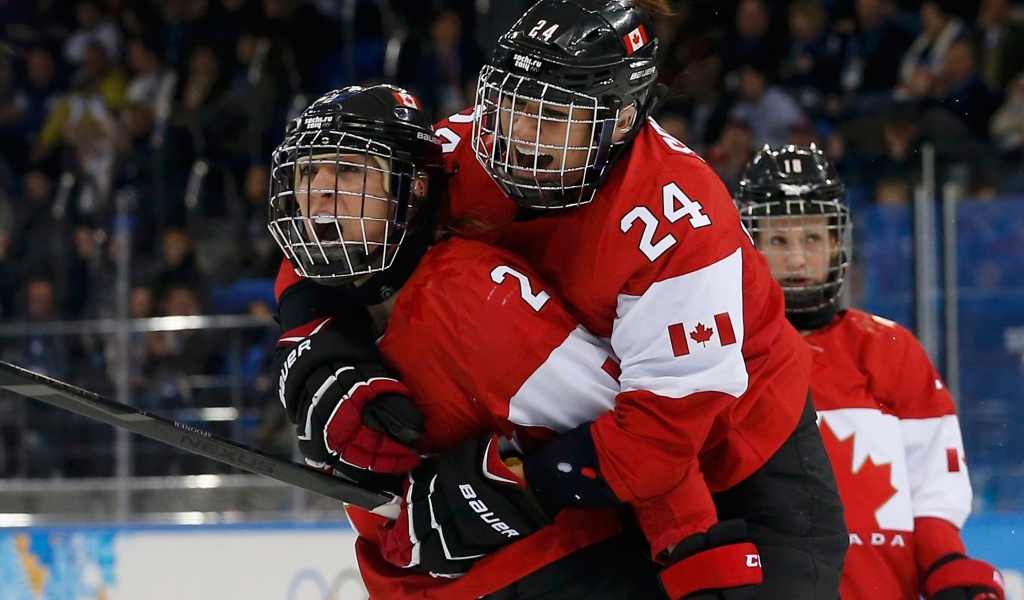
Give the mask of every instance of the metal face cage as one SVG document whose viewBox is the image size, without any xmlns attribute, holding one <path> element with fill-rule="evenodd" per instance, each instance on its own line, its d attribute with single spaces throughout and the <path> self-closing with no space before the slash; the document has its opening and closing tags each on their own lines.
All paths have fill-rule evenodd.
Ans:
<svg viewBox="0 0 1024 600">
<path fill-rule="evenodd" d="M 406 233 L 413 166 L 395 159 L 391 147 L 359 135 L 334 129 L 304 131 L 290 136 L 273 153 L 270 198 L 270 231 L 301 277 L 339 279 L 343 282 L 388 269 Z"/>
<path fill-rule="evenodd" d="M 846 280 L 852 248 L 851 225 L 848 208 L 840 199 L 826 200 L 800 198 L 747 203 L 739 208 L 744 222 L 756 246 L 767 258 L 774 277 L 780 283 L 786 298 L 786 312 L 793 314 L 817 312 L 837 303 Z"/>
<path fill-rule="evenodd" d="M 541 210 L 574 207 L 591 202 L 607 165 L 615 125 L 620 110 L 605 107 L 597 98 L 487 65 L 481 72 L 476 95 L 477 116 L 474 120 L 472 142 L 474 152 L 484 168 L 509 197 L 527 207 Z"/>
</svg>

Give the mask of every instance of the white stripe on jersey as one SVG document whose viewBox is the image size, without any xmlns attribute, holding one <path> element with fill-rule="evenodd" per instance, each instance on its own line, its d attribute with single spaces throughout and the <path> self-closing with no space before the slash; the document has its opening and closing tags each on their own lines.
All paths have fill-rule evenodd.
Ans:
<svg viewBox="0 0 1024 600">
<path fill-rule="evenodd" d="M 670 398 L 682 398 L 697 392 L 719 392 L 738 397 L 747 390 L 748 375 L 742 353 L 744 334 L 741 249 L 737 249 L 733 254 L 704 268 L 652 284 L 642 296 L 619 295 L 611 342 L 614 351 L 621 359 L 621 391 L 646 390 Z M 686 335 L 687 355 L 674 350 L 669 327 Z M 733 330 L 724 341 L 719 336 L 716 315 L 727 314 Z M 695 331 L 707 333 L 709 329 L 714 330 L 708 338 L 691 336 Z M 676 339 L 676 348 L 683 348 L 682 339 Z"/>
<path fill-rule="evenodd" d="M 962 528 L 971 510 L 973 495 L 966 463 L 963 459 L 964 451 L 958 418 L 953 414 L 940 417 L 917 419 L 904 419 L 900 422 L 907 455 L 908 470 L 913 499 L 914 517 L 938 517 Z M 950 465 L 950 450 L 955 451 L 955 466 Z"/>
<path fill-rule="evenodd" d="M 612 355 L 607 343 L 578 325 L 559 347 L 555 348 L 544 363 L 526 380 L 509 402 L 509 420 L 521 425 L 546 427 L 558 432 L 563 432 L 583 423 L 589 422 L 613 408 L 619 390 L 618 383 L 601 367 Z"/>
</svg>

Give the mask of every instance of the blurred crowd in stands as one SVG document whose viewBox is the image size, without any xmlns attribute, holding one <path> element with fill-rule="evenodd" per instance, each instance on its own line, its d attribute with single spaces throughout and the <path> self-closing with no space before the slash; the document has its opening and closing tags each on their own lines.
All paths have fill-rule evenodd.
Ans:
<svg viewBox="0 0 1024 600">
<path fill-rule="evenodd" d="M 244 313 L 267 318 L 272 302 L 266 290 L 281 258 L 266 229 L 268 158 L 288 119 L 328 89 L 361 82 L 391 81 L 414 90 L 439 118 L 472 104 L 477 73 L 495 39 L 527 3 L 502 3 L 507 23 L 476 10 L 496 3 L 441 0 L 0 0 L 0 323 L 114 318 L 118 257 L 130 256 L 130 317 Z M 815 143 L 826 147 L 850 185 L 852 203 L 907 203 L 920 176 L 922 143 L 935 146 L 942 180 L 956 179 L 974 199 L 1024 191 L 1024 2 L 1007 0 L 751 0 L 704 2 L 676 0 L 673 15 L 659 20 L 661 80 L 669 90 L 657 118 L 665 128 L 703 155 L 731 188 L 745 164 L 762 144 Z M 145 407 L 160 407 L 163 398 L 182 396 L 175 379 L 243 373 L 255 382 L 274 339 L 273 328 L 246 332 L 232 359 L 214 331 L 133 333 L 130 357 L 132 383 Z M 0 358 L 99 390 L 109 390 L 117 361 L 103 341 L 39 335 L 0 340 Z M 80 470 L 65 466 L 39 467 L 42 475 Z M 130 252 L 119 252 L 121 239 L 130 239 Z"/>
</svg>

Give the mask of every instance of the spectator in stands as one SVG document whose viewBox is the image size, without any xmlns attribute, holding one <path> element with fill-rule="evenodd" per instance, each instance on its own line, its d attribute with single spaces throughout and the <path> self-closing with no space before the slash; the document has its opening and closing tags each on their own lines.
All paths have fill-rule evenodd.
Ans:
<svg viewBox="0 0 1024 600">
<path fill-rule="evenodd" d="M 990 127 L 991 138 L 996 144 L 998 149 L 1013 160 L 1020 161 L 1024 154 L 1024 70 L 1008 84 L 1006 91 L 1006 100 L 993 116 Z"/>
<path fill-rule="evenodd" d="M 679 3 L 674 7 L 675 15 L 662 17 L 655 23 L 658 27 L 657 37 L 660 41 L 659 52 L 659 80 L 670 88 L 670 97 L 687 93 L 687 88 L 685 84 L 694 79 L 692 70 L 701 68 L 697 66 L 704 61 L 712 60 L 713 52 L 713 43 L 708 26 L 696 17 L 697 11 L 692 3 Z M 720 63 L 721 57 L 713 56 L 716 63 Z"/>
<path fill-rule="evenodd" d="M 193 0 L 171 0 L 157 3 L 159 10 L 159 20 L 160 30 L 156 35 L 164 47 L 164 63 L 179 72 L 186 69 L 192 44 L 206 39 L 205 24 L 202 20 L 207 7 L 207 3 Z M 145 14 L 144 8 L 137 15 Z"/>
<path fill-rule="evenodd" d="M 16 84 L 14 68 L 10 61 L 0 57 L 0 147 L 4 148 L 4 155 L 9 155 L 11 160 L 24 155 L 25 149 L 25 142 L 23 132 L 23 126 L 28 100 L 26 95 Z"/>
<path fill-rule="evenodd" d="M 212 105 L 219 96 L 226 84 L 220 63 L 212 48 L 201 43 L 193 47 L 189 55 L 187 67 L 179 78 L 174 97 L 174 119 L 185 126 L 197 127 L 201 120 L 204 109 Z"/>
<path fill-rule="evenodd" d="M 233 70 L 227 74 L 225 90 L 211 105 L 202 123 L 207 152 L 227 164 L 239 178 L 246 164 L 270 150 L 263 148 L 265 132 L 275 121 L 275 108 L 286 101 L 284 82 L 277 80 L 268 68 L 266 53 L 269 40 L 244 32 L 234 42 L 235 65 Z"/>
<path fill-rule="evenodd" d="M 922 132 L 922 127 L 918 119 L 911 117 L 906 113 L 899 112 L 888 115 L 882 120 L 882 130 L 885 151 L 878 171 L 880 175 L 889 174 L 894 176 L 903 175 L 908 175 L 917 168 Z"/>
<path fill-rule="evenodd" d="M 155 332 L 157 335 L 147 338 L 147 346 L 150 351 L 149 359 L 159 358 L 160 369 L 170 369 L 183 376 L 196 375 L 211 375 L 219 372 L 221 358 L 220 353 L 226 349 L 211 338 L 211 332 L 192 330 Z M 165 293 L 158 306 L 160 316 L 198 316 L 204 314 L 204 308 L 198 289 L 187 283 L 174 283 Z"/>
<path fill-rule="evenodd" d="M 348 80 L 380 76 L 383 62 L 383 28 L 378 7 L 375 3 L 357 2 L 354 7 L 356 24 L 352 32 L 355 55 L 344 55 L 342 28 L 335 15 L 324 14 L 318 5 L 328 6 L 339 12 L 346 10 L 338 3 L 298 2 L 294 0 L 264 0 L 263 7 L 265 29 L 274 44 L 292 56 L 291 68 L 296 71 L 299 88 L 304 91 L 330 89 L 337 78 Z"/>
<path fill-rule="evenodd" d="M 32 169 L 21 178 L 21 195 L 12 202 L 15 226 L 13 230 L 11 253 L 12 260 L 17 269 L 17 277 L 27 277 L 34 272 L 57 272 L 62 262 L 67 234 L 61 221 L 54 217 L 52 209 L 53 201 L 53 183 L 43 170 Z"/>
<path fill-rule="evenodd" d="M 87 45 L 79 68 L 72 77 L 72 90 L 61 98 L 47 119 L 30 157 L 34 162 L 44 159 L 59 147 L 66 147 L 70 152 L 74 168 L 81 177 L 82 188 L 78 201 L 78 210 L 84 214 L 94 214 L 103 207 L 110 189 L 116 142 L 118 136 L 116 115 L 124 105 L 126 85 L 125 77 L 119 66 L 110 61 L 103 46 L 97 43 Z"/>
<path fill-rule="evenodd" d="M 66 40 L 64 44 L 64 57 L 70 65 L 79 65 L 85 58 L 87 48 L 94 44 L 100 45 L 104 50 L 106 55 L 114 60 L 118 60 L 120 56 L 122 39 L 120 30 L 115 21 L 96 0 L 79 0 L 75 7 L 77 27 Z"/>
<path fill-rule="evenodd" d="M 205 280 L 196 263 L 195 254 L 195 240 L 189 232 L 180 228 L 169 228 L 163 233 L 160 249 L 160 260 L 154 280 L 154 289 L 159 303 L 163 304 L 171 290 L 177 286 L 188 285 L 205 291 L 207 287 Z"/>
<path fill-rule="evenodd" d="M 1007 87 L 1014 76 L 1024 70 L 1024 19 L 1019 15 L 1014 18 L 1009 0 L 981 0 L 981 5 L 972 37 L 975 43 L 978 59 L 979 71 L 986 84 L 992 89 L 997 90 Z"/>
<path fill-rule="evenodd" d="M 754 143 L 758 145 L 766 143 L 773 145 L 781 145 L 785 142 L 789 129 L 795 124 L 807 118 L 797 103 L 778 86 L 770 85 L 767 72 L 756 64 L 747 64 L 739 69 L 739 99 L 730 112 L 731 118 L 745 121 L 752 130 Z"/>
<path fill-rule="evenodd" d="M 262 2 L 254 2 L 246 0 L 210 0 L 206 16 L 206 21 L 212 23 L 212 27 L 207 28 L 210 33 L 210 43 L 214 46 L 225 51 L 229 51 L 233 48 L 240 37 L 247 34 L 252 36 L 254 31 L 264 31 Z"/>
<path fill-rule="evenodd" d="M 29 149 L 36 143 L 38 135 L 48 115 L 57 102 L 62 81 L 58 74 L 53 56 L 44 46 L 34 46 L 25 53 L 25 78 L 21 86 L 26 98 L 26 105 L 24 111 L 23 126 L 24 144 Z"/>
<path fill-rule="evenodd" d="M 974 49 L 968 40 L 960 39 L 950 44 L 944 56 L 942 65 L 934 80 L 933 95 L 943 109 L 955 115 L 964 123 L 975 138 L 982 140 L 988 139 L 989 121 L 998 106 L 998 100 L 995 94 L 988 88 L 977 71 Z"/>
<path fill-rule="evenodd" d="M 903 98 L 914 95 L 916 89 L 928 85 L 927 82 L 940 74 L 945 60 L 945 54 L 955 40 L 965 33 L 966 27 L 963 21 L 953 14 L 948 3 L 957 0 L 925 0 L 920 7 L 922 30 L 905 54 L 900 65 L 900 76 L 895 91 L 896 97 Z"/>
<path fill-rule="evenodd" d="M 727 33 L 722 42 L 719 51 L 725 72 L 730 73 L 746 65 L 754 65 L 772 79 L 778 76 L 777 68 L 786 50 L 781 36 L 775 36 L 771 30 L 771 16 L 767 5 L 764 0 L 740 0 L 736 10 L 735 29 Z"/>
<path fill-rule="evenodd" d="M 796 0 L 790 5 L 788 18 L 791 43 L 780 69 L 782 86 L 791 92 L 805 109 L 815 110 L 822 104 L 824 96 L 836 94 L 839 90 L 839 78 L 844 42 L 840 36 L 828 30 L 828 16 L 820 0 Z"/>
<path fill-rule="evenodd" d="M 158 49 L 152 40 L 141 38 L 133 38 L 128 41 L 126 56 L 128 66 L 133 76 L 129 82 L 126 95 L 129 103 L 141 104 L 148 107 L 154 118 L 154 134 L 159 135 L 170 113 L 174 89 L 177 79 L 176 74 L 164 66 Z"/>
<path fill-rule="evenodd" d="M 841 88 L 848 93 L 882 95 L 888 97 L 898 80 L 900 61 L 913 41 L 913 34 L 900 24 L 896 17 L 896 8 L 894 0 L 856 0 L 857 29 L 848 42 L 844 58 L 841 79 Z"/>
<path fill-rule="evenodd" d="M 746 121 L 740 120 L 731 120 L 726 124 L 718 141 L 705 153 L 705 158 L 732 194 L 738 190 L 738 184 L 748 161 L 753 157 L 754 143 L 752 129 Z"/>
<path fill-rule="evenodd" d="M 248 277 L 271 278 L 275 277 L 280 262 L 280 258 L 277 246 L 272 237 L 267 235 L 267 191 L 269 187 L 269 171 L 263 162 L 256 162 L 247 168 L 244 180 L 245 212 L 241 235 L 243 253 L 240 263 L 242 271 Z"/>
<path fill-rule="evenodd" d="M 67 258 L 68 264 L 66 282 L 66 291 L 64 305 L 64 311 L 68 318 L 74 319 L 83 318 L 89 307 L 95 281 L 99 253 L 98 249 L 99 243 L 97 236 L 98 232 L 87 226 L 80 225 L 75 227 L 72 232 L 72 245 L 73 253 Z"/>
<path fill-rule="evenodd" d="M 133 247 L 148 251 L 159 230 L 173 221 L 171 215 L 175 206 L 181 204 L 180 196 L 174 197 L 165 190 L 162 181 L 166 174 L 164 169 L 177 154 L 175 149 L 161 150 L 160 137 L 157 131 L 157 115 L 153 105 L 141 99 L 131 99 L 128 103 L 121 117 L 118 145 L 118 167 L 114 183 L 114 194 L 128 194 L 130 198 L 129 205 L 137 214 L 135 235 L 147 238 L 137 240 Z"/>
<path fill-rule="evenodd" d="M 5 360 L 36 372 L 58 379 L 66 379 L 69 368 L 67 341 L 65 336 L 41 334 L 20 338 L 14 343 L 5 343 Z M 57 294 L 53 279 L 48 275 L 37 273 L 26 279 L 21 288 L 20 306 L 16 315 L 20 320 L 39 323 L 58 320 L 63 316 L 59 313 Z"/>
<path fill-rule="evenodd" d="M 417 78 L 411 87 L 422 92 L 420 97 L 436 115 L 453 114 L 472 104 L 474 99 L 463 94 L 466 82 L 475 79 L 483 62 L 481 54 L 472 43 L 471 38 L 464 36 L 462 19 L 458 13 L 451 9 L 443 9 L 436 15 L 430 27 L 429 38 L 423 48 L 417 71 Z"/>
</svg>

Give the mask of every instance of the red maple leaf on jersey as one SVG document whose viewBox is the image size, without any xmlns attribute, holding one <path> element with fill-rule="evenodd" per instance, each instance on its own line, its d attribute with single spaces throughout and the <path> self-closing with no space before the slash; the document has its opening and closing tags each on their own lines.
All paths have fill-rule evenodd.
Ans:
<svg viewBox="0 0 1024 600">
<path fill-rule="evenodd" d="M 714 331 L 713 328 L 707 328 L 701 323 L 698 324 L 694 331 L 690 333 L 690 338 L 706 347 L 706 344 L 710 339 Z"/>
<path fill-rule="evenodd" d="M 839 440 L 823 418 L 819 427 L 825 447 L 833 466 L 841 499 L 845 508 L 845 518 L 850 531 L 869 530 L 876 530 L 881 527 L 877 520 L 876 511 L 898 492 L 891 484 L 891 463 L 877 464 L 869 457 L 854 471 L 853 455 L 854 437 L 853 433 L 843 440 Z"/>
</svg>

